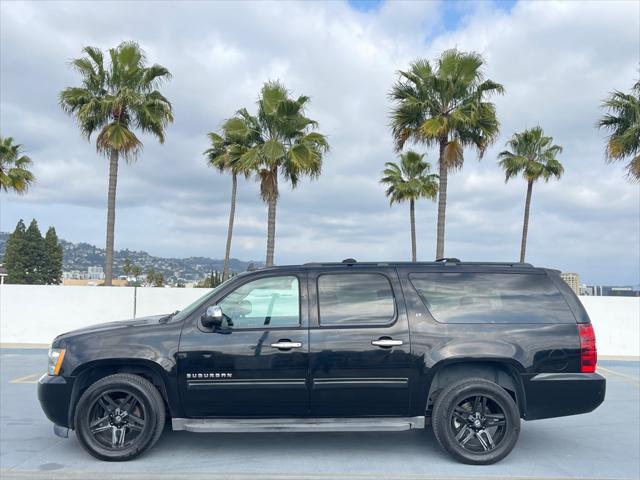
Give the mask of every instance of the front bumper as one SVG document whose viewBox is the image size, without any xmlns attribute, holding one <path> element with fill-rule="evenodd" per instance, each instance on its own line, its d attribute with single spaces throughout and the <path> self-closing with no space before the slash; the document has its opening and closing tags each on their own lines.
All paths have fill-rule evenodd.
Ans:
<svg viewBox="0 0 640 480">
<path fill-rule="evenodd" d="M 69 427 L 69 415 L 73 385 L 73 378 L 66 378 L 59 376 L 52 376 L 45 374 L 38 380 L 38 398 L 46 417 L 56 425 L 67 428 Z"/>
<path fill-rule="evenodd" d="M 597 373 L 543 373 L 523 378 L 526 402 L 524 416 L 526 420 L 540 419 L 573 415 L 591 412 L 604 401 L 606 389 L 606 379 Z"/>
</svg>

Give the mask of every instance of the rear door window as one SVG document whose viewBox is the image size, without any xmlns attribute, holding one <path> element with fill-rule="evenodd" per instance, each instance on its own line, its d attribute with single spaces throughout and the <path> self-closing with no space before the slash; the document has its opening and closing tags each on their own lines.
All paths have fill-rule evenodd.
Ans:
<svg viewBox="0 0 640 480">
<path fill-rule="evenodd" d="M 575 319 L 563 296 L 547 275 L 534 274 L 480 273 L 412 273 L 410 277 L 411 282 L 431 314 L 440 323 L 575 323 Z"/>
<path fill-rule="evenodd" d="M 347 274 L 323 274 L 318 277 L 318 300 L 320 326 L 350 326 L 383 325 L 393 322 L 395 315 L 395 301 L 390 283 L 385 275 L 374 273 L 352 273 Z"/>
</svg>

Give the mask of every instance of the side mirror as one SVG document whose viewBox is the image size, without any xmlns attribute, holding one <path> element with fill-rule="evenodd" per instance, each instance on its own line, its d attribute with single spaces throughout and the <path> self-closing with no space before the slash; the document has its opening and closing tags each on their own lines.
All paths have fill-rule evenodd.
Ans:
<svg viewBox="0 0 640 480">
<path fill-rule="evenodd" d="M 221 307 L 217 305 L 212 305 L 207 308 L 205 312 L 201 317 L 201 321 L 203 325 L 208 328 L 213 328 L 221 326 L 223 321 L 223 312 Z"/>
</svg>

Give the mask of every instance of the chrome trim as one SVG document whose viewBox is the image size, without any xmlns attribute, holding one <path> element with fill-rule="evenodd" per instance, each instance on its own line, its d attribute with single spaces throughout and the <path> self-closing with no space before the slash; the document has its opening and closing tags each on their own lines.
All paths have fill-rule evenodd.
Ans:
<svg viewBox="0 0 640 480">
<path fill-rule="evenodd" d="M 390 417 L 360 418 L 285 418 L 263 419 L 196 419 L 176 418 L 172 419 L 172 429 L 199 433 L 267 432 L 281 431 L 300 432 L 325 432 L 348 431 L 399 431 L 425 428 L 425 416 L 416 417 Z"/>
<path fill-rule="evenodd" d="M 306 388 L 306 379 L 302 378 L 298 379 L 259 379 L 254 380 L 248 379 L 218 379 L 196 380 L 191 380 L 187 381 L 187 390 L 193 390 L 215 388 L 237 388 L 241 389 L 259 387 L 265 387 L 273 389 L 284 388 L 288 388 L 292 386 L 300 386 Z"/>
<path fill-rule="evenodd" d="M 302 344 L 301 342 L 279 341 L 275 343 L 273 343 L 270 345 L 272 348 L 283 349 L 302 348 Z"/>
<path fill-rule="evenodd" d="M 370 386 L 375 386 L 381 388 L 407 388 L 409 383 L 408 378 L 321 378 L 312 380 L 312 389 L 354 388 L 366 388 Z"/>
<path fill-rule="evenodd" d="M 399 346 L 403 345 L 403 341 L 401 340 L 385 339 L 378 339 L 380 340 L 375 340 L 371 342 L 372 345 L 385 348 L 388 347 Z"/>
</svg>

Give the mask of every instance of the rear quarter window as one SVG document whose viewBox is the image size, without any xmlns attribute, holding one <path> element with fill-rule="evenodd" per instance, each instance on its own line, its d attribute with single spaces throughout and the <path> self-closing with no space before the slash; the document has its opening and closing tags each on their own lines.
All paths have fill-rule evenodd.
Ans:
<svg viewBox="0 0 640 480">
<path fill-rule="evenodd" d="M 575 319 L 563 296 L 546 274 L 468 273 L 410 273 L 410 281 L 429 311 L 436 321 L 444 323 L 537 323 L 542 324 L 575 323 Z"/>
</svg>

